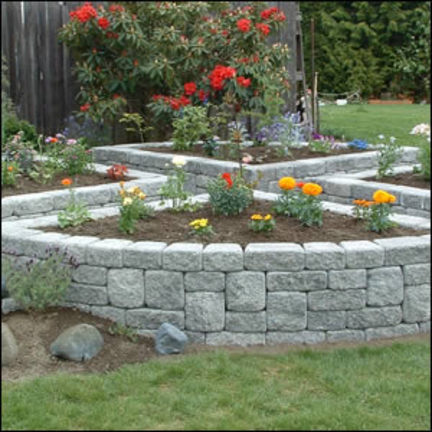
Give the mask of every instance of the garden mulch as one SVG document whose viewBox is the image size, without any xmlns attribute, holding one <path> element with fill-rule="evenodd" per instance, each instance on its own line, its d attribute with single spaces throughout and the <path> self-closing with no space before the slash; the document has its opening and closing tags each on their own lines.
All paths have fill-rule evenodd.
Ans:
<svg viewBox="0 0 432 432">
<path fill-rule="evenodd" d="M 66 177 L 72 178 L 73 182 L 72 187 L 94 186 L 97 185 L 113 183 L 117 183 L 120 181 L 109 178 L 106 174 L 100 173 L 87 173 L 74 176 L 70 176 L 66 173 L 58 173 L 46 184 L 39 183 L 35 181 L 30 177 L 26 175 L 21 175 L 18 179 L 16 186 L 2 186 L 1 193 L 3 197 L 18 195 L 64 189 L 60 181 Z M 133 178 L 125 177 L 124 181 L 129 181 Z"/>
<path fill-rule="evenodd" d="M 365 230 L 364 221 L 357 221 L 352 217 L 337 214 L 325 211 L 323 217 L 323 227 L 306 227 L 301 225 L 297 219 L 283 216 L 275 216 L 276 226 L 273 232 L 267 233 L 256 233 L 247 228 L 252 214 L 259 213 L 263 215 L 270 213 L 273 203 L 257 200 L 240 215 L 232 216 L 214 215 L 209 204 L 205 204 L 203 208 L 192 213 L 188 212 L 174 213 L 168 210 L 157 212 L 155 217 L 137 222 L 135 234 L 127 235 L 119 231 L 118 225 L 119 217 L 115 216 L 91 221 L 79 226 L 62 229 L 58 227 L 44 227 L 38 228 L 45 231 L 51 231 L 83 236 L 95 236 L 101 238 L 111 238 L 128 239 L 134 241 L 162 241 L 167 243 L 180 242 L 198 242 L 203 244 L 225 242 L 238 243 L 245 247 L 248 243 L 259 242 L 291 242 L 295 243 L 316 242 L 338 242 L 346 240 L 369 240 L 392 237 L 428 234 L 429 230 L 417 230 L 400 227 L 393 228 L 380 234 Z M 204 238 L 190 234 L 189 222 L 198 218 L 207 218 L 214 229 L 214 235 Z"/>
<path fill-rule="evenodd" d="M 322 157 L 339 155 L 362 152 L 363 150 L 353 148 L 332 150 L 330 153 L 319 152 L 315 152 L 306 147 L 295 149 L 291 149 L 291 155 L 285 156 L 280 156 L 280 155 L 275 147 L 263 146 L 259 147 L 246 147 L 242 148 L 242 155 L 248 154 L 252 156 L 253 160 L 248 164 L 253 165 L 257 165 L 267 163 L 291 161 L 302 159 L 308 159 Z M 226 146 L 220 146 L 225 150 L 225 154 L 210 157 L 206 154 L 201 144 L 197 144 L 189 151 L 175 151 L 170 147 L 149 147 L 141 148 L 141 150 L 163 153 L 167 153 L 192 156 L 203 157 L 218 160 L 238 161 L 235 157 L 231 157 L 227 154 L 227 150 Z"/>
<path fill-rule="evenodd" d="M 7 315 L 2 315 L 2 322 L 7 323 L 17 340 L 19 351 L 18 358 L 12 365 L 2 368 L 2 381 L 21 381 L 58 373 L 78 374 L 101 373 L 106 373 L 117 369 L 124 365 L 144 363 L 150 360 L 169 361 L 172 356 L 159 356 L 154 349 L 154 339 L 149 336 L 138 336 L 135 342 L 123 335 L 111 334 L 108 329 L 112 325 L 112 321 L 79 311 L 73 308 L 51 307 L 43 311 L 30 313 L 22 311 L 13 312 Z M 218 347 L 205 345 L 187 344 L 184 353 L 175 356 L 180 357 L 211 351 L 223 350 L 233 353 L 245 353 L 253 355 L 282 355 L 286 352 L 300 350 L 331 350 L 341 348 L 350 348 L 362 346 L 387 346 L 397 342 L 430 339 L 429 333 L 396 338 L 380 339 L 364 342 L 354 342 L 322 343 L 311 345 L 292 345 L 288 344 L 268 345 L 258 345 L 245 347 L 235 346 Z M 74 362 L 60 359 L 50 354 L 49 346 L 65 328 L 84 323 L 96 326 L 104 338 L 104 346 L 97 356 L 85 362 Z"/>
<path fill-rule="evenodd" d="M 430 190 L 431 187 L 430 180 L 427 180 L 419 174 L 409 173 L 399 174 L 392 176 L 386 176 L 378 180 L 374 177 L 370 177 L 361 180 L 366 180 L 370 181 L 386 183 L 390 184 L 408 186 L 413 187 Z"/>
</svg>

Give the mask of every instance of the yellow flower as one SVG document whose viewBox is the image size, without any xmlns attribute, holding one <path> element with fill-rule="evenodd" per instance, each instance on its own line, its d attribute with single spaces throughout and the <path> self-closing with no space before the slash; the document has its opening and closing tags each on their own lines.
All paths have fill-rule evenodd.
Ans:
<svg viewBox="0 0 432 432">
<path fill-rule="evenodd" d="M 125 190 L 121 189 L 119 192 L 119 193 L 122 198 L 125 194 L 126 193 Z"/>
<path fill-rule="evenodd" d="M 267 214 L 264 218 L 264 220 L 266 220 L 267 221 L 272 219 L 272 215 L 271 214 Z"/>
<path fill-rule="evenodd" d="M 279 187 L 284 190 L 290 190 L 295 188 L 296 186 L 296 180 L 292 177 L 284 177 L 279 180 Z"/>
<path fill-rule="evenodd" d="M 124 181 L 120 181 L 120 183 L 119 183 L 121 188 L 123 188 L 125 183 Z"/>
<path fill-rule="evenodd" d="M 302 188 L 302 192 L 307 195 L 317 196 L 318 195 L 322 193 L 322 188 L 320 185 L 313 183 L 305 183 Z"/>
<path fill-rule="evenodd" d="M 374 202 L 379 204 L 386 203 L 393 203 L 396 201 L 396 197 L 383 190 L 378 190 L 373 194 L 373 198 Z"/>
<path fill-rule="evenodd" d="M 208 223 L 208 219 L 196 219 L 188 224 L 196 229 L 207 227 Z"/>
<path fill-rule="evenodd" d="M 251 216 L 251 219 L 254 220 L 262 220 L 263 218 L 263 216 L 259 214 L 255 214 Z"/>
<path fill-rule="evenodd" d="M 180 156 L 174 156 L 172 160 L 172 162 L 175 166 L 180 167 L 184 166 L 186 163 L 186 161 L 184 157 Z"/>
<path fill-rule="evenodd" d="M 131 194 L 133 194 L 135 189 L 135 185 L 134 187 L 131 187 L 127 189 L 127 192 Z"/>
<path fill-rule="evenodd" d="M 145 194 L 141 192 L 139 195 L 138 195 L 141 200 L 144 200 L 146 198 L 146 194 Z"/>
<path fill-rule="evenodd" d="M 128 197 L 127 197 L 123 200 L 123 204 L 124 206 L 131 205 L 133 201 L 132 198 Z"/>
</svg>

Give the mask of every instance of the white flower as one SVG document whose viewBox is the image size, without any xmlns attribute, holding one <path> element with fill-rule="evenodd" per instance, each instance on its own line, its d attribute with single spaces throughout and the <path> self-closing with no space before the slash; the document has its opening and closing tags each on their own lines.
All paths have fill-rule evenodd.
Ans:
<svg viewBox="0 0 432 432">
<path fill-rule="evenodd" d="M 186 163 L 186 161 L 184 157 L 180 156 L 174 156 L 172 160 L 172 162 L 175 166 L 180 167 L 184 166 Z"/>
<path fill-rule="evenodd" d="M 391 138 L 390 136 L 390 142 L 393 144 L 396 140 L 396 138 L 392 136 Z"/>
<path fill-rule="evenodd" d="M 430 135 L 430 125 L 425 123 L 424 123 L 416 125 L 411 131 L 410 134 L 417 135 Z"/>
<path fill-rule="evenodd" d="M 123 204 L 124 206 L 131 205 L 133 200 L 131 199 L 133 198 L 127 197 L 123 200 Z"/>
<path fill-rule="evenodd" d="M 377 136 L 379 137 L 378 138 L 382 140 L 383 139 L 386 137 L 382 134 L 381 134 Z"/>
</svg>

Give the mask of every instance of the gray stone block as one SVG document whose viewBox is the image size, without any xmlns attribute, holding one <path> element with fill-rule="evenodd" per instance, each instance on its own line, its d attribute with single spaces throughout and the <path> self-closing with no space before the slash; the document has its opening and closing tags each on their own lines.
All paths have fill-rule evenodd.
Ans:
<svg viewBox="0 0 432 432">
<path fill-rule="evenodd" d="M 191 292 L 186 294 L 186 304 L 185 308 L 186 328 L 188 330 L 204 332 L 209 331 L 219 331 L 223 329 L 225 324 L 225 301 L 224 294 L 219 292 Z"/>
<path fill-rule="evenodd" d="M 27 238 L 23 239 L 24 251 L 24 255 L 31 257 L 47 258 L 50 252 L 52 252 L 56 247 L 60 251 L 63 241 L 70 237 L 69 235 L 58 233 L 41 233 L 41 234 L 32 236 Z"/>
<path fill-rule="evenodd" d="M 327 285 L 327 272 L 323 271 L 305 271 L 301 272 L 269 272 L 267 275 L 267 287 L 268 291 L 313 291 L 326 289 Z"/>
<path fill-rule="evenodd" d="M 13 298 L 9 297 L 10 298 L 6 298 L 2 299 L 2 314 L 6 315 L 9 313 L 22 309 L 18 303 Z"/>
<path fill-rule="evenodd" d="M 14 208 L 14 214 L 19 216 L 36 214 L 39 213 L 45 213 L 50 211 L 54 209 L 54 205 L 52 196 L 48 193 L 44 192 L 42 193 L 21 195 L 19 201 L 16 202 Z"/>
<path fill-rule="evenodd" d="M 315 311 L 351 310 L 363 308 L 366 303 L 366 291 L 361 289 L 353 289 L 355 290 L 333 291 L 317 291 L 308 293 L 308 310 Z"/>
<path fill-rule="evenodd" d="M 224 291 L 225 287 L 225 274 L 221 272 L 212 272 L 189 272 L 185 274 L 184 282 L 186 291 Z"/>
<path fill-rule="evenodd" d="M 306 313 L 306 293 L 276 292 L 269 292 L 267 296 L 267 330 L 279 330 L 296 331 L 305 329 L 307 324 Z"/>
<path fill-rule="evenodd" d="M 185 330 L 184 332 L 187 336 L 191 344 L 205 344 L 205 335 L 207 335 L 203 332 L 199 332 L 189 331 Z"/>
<path fill-rule="evenodd" d="M 77 263 L 81 264 L 86 262 L 86 253 L 87 249 L 91 244 L 101 240 L 97 237 L 87 236 L 74 236 L 68 238 L 62 242 L 63 248 L 65 250 L 70 254 L 76 259 Z"/>
<path fill-rule="evenodd" d="M 339 330 L 345 328 L 346 316 L 346 311 L 307 311 L 307 326 L 308 330 Z"/>
<path fill-rule="evenodd" d="M 110 269 L 108 273 L 108 282 L 107 289 L 110 303 L 114 306 L 129 308 L 134 307 L 141 307 L 144 303 L 144 278 L 143 271 L 138 269 Z"/>
<path fill-rule="evenodd" d="M 91 314 L 98 316 L 102 318 L 105 318 L 123 325 L 125 324 L 126 310 L 115 307 L 109 306 L 91 306 Z"/>
<path fill-rule="evenodd" d="M 341 269 L 345 267 L 345 254 L 342 248 L 333 243 L 327 242 L 312 242 L 303 244 L 306 255 L 306 268 L 314 270 Z"/>
<path fill-rule="evenodd" d="M 430 320 L 430 299 L 431 289 L 430 284 L 422 284 L 424 285 L 406 286 L 405 289 L 404 298 L 402 306 L 403 314 L 403 322 L 411 323 Z"/>
<path fill-rule="evenodd" d="M 403 299 L 403 275 L 400 266 L 396 266 L 392 267 L 386 267 L 368 270 L 367 306 L 384 306 L 397 305 L 401 303 Z"/>
<path fill-rule="evenodd" d="M 366 329 L 365 334 L 366 332 L 366 341 L 374 340 L 375 339 L 388 338 L 402 336 L 417 334 L 419 331 L 418 324 L 399 324 L 399 325 L 388 327 L 372 328 Z"/>
<path fill-rule="evenodd" d="M 239 271 L 243 270 L 244 262 L 243 255 L 243 251 L 240 245 L 232 243 L 220 243 L 218 244 L 210 244 L 206 246 L 203 252 L 203 266 L 206 271 Z"/>
<path fill-rule="evenodd" d="M 189 271 L 198 271 L 202 270 L 202 257 L 203 245 L 194 243 L 173 243 L 164 249 L 163 254 L 163 268 L 168 270 Z"/>
<path fill-rule="evenodd" d="M 235 311 L 257 311 L 265 309 L 265 296 L 266 292 L 265 283 L 265 275 L 261 272 L 244 271 L 242 272 L 228 273 L 226 279 L 226 295 L 227 309 Z"/>
<path fill-rule="evenodd" d="M 431 269 L 430 262 L 426 264 L 415 264 L 407 265 L 403 266 L 404 280 L 405 285 L 417 285 L 426 284 L 430 283 L 430 267 Z"/>
<path fill-rule="evenodd" d="M 145 275 L 145 301 L 146 305 L 152 308 L 167 310 L 182 310 L 185 303 L 185 297 L 183 281 L 183 275 L 181 272 L 177 272 L 161 270 L 148 270 Z"/>
<path fill-rule="evenodd" d="M 304 269 L 304 258 L 305 256 L 303 248 L 299 245 L 294 243 L 250 243 L 245 250 L 245 268 L 250 270 L 273 271 L 279 270 L 286 271 L 298 271 Z"/>
<path fill-rule="evenodd" d="M 154 309 L 142 308 L 140 309 L 126 310 L 126 324 L 129 326 L 144 329 L 157 329 L 165 322 L 170 322 L 180 329 L 184 329 L 185 325 L 184 311 L 169 311 Z"/>
<path fill-rule="evenodd" d="M 417 325 L 419 325 L 419 332 L 422 333 L 430 333 L 430 321 L 426 321 L 428 322 L 421 322 Z"/>
<path fill-rule="evenodd" d="M 329 289 L 342 290 L 351 289 L 366 288 L 367 284 L 366 275 L 366 269 L 354 269 L 350 270 L 329 270 Z"/>
<path fill-rule="evenodd" d="M 368 268 L 381 267 L 384 263 L 385 254 L 384 252 L 384 248 L 370 241 L 344 241 L 339 244 L 345 250 L 346 260 L 346 264 L 348 268 Z"/>
<path fill-rule="evenodd" d="M 263 311 L 259 312 L 231 312 L 227 311 L 225 319 L 226 319 L 225 327 L 226 331 L 251 333 L 266 332 L 266 312 Z"/>
<path fill-rule="evenodd" d="M 362 330 L 339 330 L 337 331 L 328 331 L 326 336 L 329 343 L 348 342 L 359 342 L 365 340 L 365 332 Z"/>
<path fill-rule="evenodd" d="M 86 259 L 88 264 L 92 265 L 117 268 L 123 266 L 123 250 L 132 244 L 132 242 L 127 240 L 110 239 L 106 239 L 91 244 L 87 249 Z"/>
<path fill-rule="evenodd" d="M 266 333 L 266 342 L 268 345 L 281 344 L 313 344 L 320 343 L 325 341 L 325 332 L 304 330 L 306 331 L 290 332 L 271 332 Z"/>
<path fill-rule="evenodd" d="M 71 284 L 66 293 L 65 298 L 66 301 L 86 304 L 93 305 L 108 305 L 108 298 L 107 291 L 105 286 L 100 286 L 84 284 Z"/>
<path fill-rule="evenodd" d="M 188 342 L 188 338 L 185 333 L 181 331 L 173 325 L 169 323 L 163 323 L 159 328 L 155 336 L 156 341 L 155 344 L 155 348 L 158 353 L 163 355 L 170 354 L 175 354 L 182 353 L 187 342 Z"/>
<path fill-rule="evenodd" d="M 138 242 L 134 243 L 130 246 L 125 248 L 123 252 L 124 266 L 145 269 L 160 269 L 162 266 L 162 252 L 167 246 L 167 244 L 162 242 L 149 242 Z"/>
<path fill-rule="evenodd" d="M 380 327 L 393 326 L 399 324 L 402 319 L 402 311 L 400 306 L 390 306 L 388 307 L 384 307 L 366 308 L 359 310 L 347 312 L 347 327 L 355 329 L 364 329 L 372 327 Z"/>
<path fill-rule="evenodd" d="M 326 170 L 325 164 L 325 160 L 322 158 L 314 158 L 316 159 L 302 160 L 297 160 L 294 167 L 294 176 L 299 179 L 302 178 L 313 175 L 320 175 L 325 174 Z"/>
<path fill-rule="evenodd" d="M 84 283 L 94 285 L 106 285 L 107 281 L 107 269 L 104 267 L 100 267 L 84 265 L 80 265 L 72 271 L 72 280 L 79 283 Z"/>
<path fill-rule="evenodd" d="M 380 239 L 374 240 L 375 243 L 381 246 L 385 249 L 385 265 L 389 266 L 394 265 L 401 265 L 422 263 L 426 263 L 430 262 L 430 239 L 426 239 L 420 236 L 416 237 L 401 237 L 385 239 Z"/>
<path fill-rule="evenodd" d="M 260 345 L 265 345 L 265 333 L 245 333 L 229 332 L 223 331 L 225 332 L 207 333 L 206 336 L 206 344 L 209 345 L 221 346 L 222 345 L 237 345 L 241 346 Z"/>
<path fill-rule="evenodd" d="M 430 191 L 424 190 L 405 190 L 401 195 L 400 204 L 407 208 L 418 209 L 424 209 L 424 201 L 426 196 L 430 196 Z"/>
</svg>

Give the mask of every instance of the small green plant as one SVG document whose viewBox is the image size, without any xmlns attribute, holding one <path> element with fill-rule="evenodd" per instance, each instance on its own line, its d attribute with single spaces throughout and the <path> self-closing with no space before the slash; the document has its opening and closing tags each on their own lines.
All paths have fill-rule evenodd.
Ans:
<svg viewBox="0 0 432 432">
<path fill-rule="evenodd" d="M 114 323 L 109 326 L 108 331 L 111 335 L 118 335 L 127 337 L 131 342 L 136 343 L 138 342 L 138 335 L 134 329 L 128 326 L 125 326 L 119 323 Z"/>
<path fill-rule="evenodd" d="M 332 136 L 326 136 L 315 133 L 312 133 L 312 140 L 309 141 L 309 148 L 312 152 L 325 153 L 330 153 L 334 144 L 334 137 Z"/>
<path fill-rule="evenodd" d="M 176 156 L 171 160 L 174 167 L 172 174 L 168 176 L 167 182 L 163 185 L 159 191 L 161 198 L 161 204 L 163 205 L 167 200 L 171 200 L 171 210 L 175 212 L 189 211 L 191 212 L 200 208 L 202 204 L 196 203 L 192 203 L 191 200 L 192 194 L 185 191 L 184 187 L 186 178 L 186 174 L 183 168 L 186 163 L 187 163 L 185 158 L 181 156 Z"/>
<path fill-rule="evenodd" d="M 203 237 L 209 236 L 214 234 L 213 228 L 209 223 L 208 219 L 203 218 L 201 219 L 196 219 L 189 223 L 190 224 L 188 225 L 192 227 L 191 234 L 193 235 L 197 235 Z"/>
<path fill-rule="evenodd" d="M 121 123 L 130 124 L 133 126 L 126 127 L 126 131 L 131 132 L 135 132 L 139 134 L 142 143 L 145 141 L 145 134 L 150 131 L 154 129 L 153 127 L 149 126 L 145 126 L 145 121 L 142 115 L 138 113 L 123 113 L 123 117 L 118 121 Z"/>
<path fill-rule="evenodd" d="M 29 177 L 38 183 L 45 184 L 49 183 L 53 178 L 60 170 L 58 164 L 50 159 L 46 160 L 48 161 L 41 162 L 37 165 L 35 164 L 33 168 L 29 173 Z"/>
<path fill-rule="evenodd" d="M 206 155 L 210 157 L 212 157 L 216 155 L 219 147 L 219 145 L 214 138 L 209 138 L 203 141 L 203 149 Z"/>
<path fill-rule="evenodd" d="M 263 216 L 260 214 L 255 214 L 250 217 L 249 227 L 252 231 L 257 232 L 268 232 L 273 231 L 274 227 L 275 227 L 276 223 L 274 219 L 271 214 L 266 214 L 268 215 Z"/>
<path fill-rule="evenodd" d="M 253 201 L 253 191 L 238 173 L 233 179 L 230 173 L 223 173 L 222 175 L 208 183 L 207 187 L 207 191 L 209 194 L 209 201 L 213 211 L 217 214 L 222 214 L 227 216 L 239 214 L 245 210 Z"/>
<path fill-rule="evenodd" d="M 2 155 L 4 156 L 4 160 L 11 162 L 13 161 L 18 163 L 22 171 L 26 173 L 30 172 L 33 168 L 36 154 L 36 152 L 33 148 L 33 142 L 24 141 L 24 134 L 21 130 L 9 140 L 7 141 L 5 145 L 2 149 Z"/>
<path fill-rule="evenodd" d="M 431 154 L 431 146 L 430 142 L 426 141 L 422 143 L 421 143 L 419 148 L 419 152 L 417 157 L 420 164 L 420 167 L 419 172 L 426 180 L 430 180 L 431 176 L 430 176 Z"/>
<path fill-rule="evenodd" d="M 140 219 L 146 219 L 153 216 L 154 210 L 143 202 L 146 196 L 138 186 L 134 186 L 128 189 L 124 189 L 124 183 L 123 181 L 119 183 L 121 188 L 119 192 L 121 200 L 120 211 L 119 226 L 119 230 L 127 234 L 132 234 L 135 230 L 136 222 Z"/>
<path fill-rule="evenodd" d="M 276 214 L 281 215 L 295 217 L 299 215 L 301 205 L 299 192 L 297 188 L 302 186 L 302 184 L 297 182 L 293 177 L 284 177 L 279 180 L 278 184 L 282 191 L 282 192 L 278 197 L 273 206 L 272 209 Z"/>
<path fill-rule="evenodd" d="M 205 107 L 191 106 L 185 106 L 173 123 L 174 132 L 173 133 L 173 150 L 180 151 L 190 150 L 194 144 L 196 144 L 198 140 L 203 139 L 204 141 L 209 138 L 211 131 L 210 126 Z"/>
<path fill-rule="evenodd" d="M 380 179 L 385 176 L 392 176 L 394 173 L 393 167 L 395 163 L 401 155 L 403 151 L 400 145 L 396 142 L 396 138 L 390 137 L 388 143 L 383 143 L 378 152 L 378 167 L 376 177 L 376 179 Z M 385 135 L 380 135 L 377 137 L 381 140 L 385 139 Z"/>
<path fill-rule="evenodd" d="M 82 224 L 93 219 L 84 203 L 76 200 L 74 189 L 70 188 L 70 198 L 65 210 L 59 212 L 57 218 L 59 226 L 63 229 L 72 226 L 77 226 Z M 66 178 L 62 180 L 62 185 L 68 187 L 72 185 L 72 179 Z"/>
<path fill-rule="evenodd" d="M 19 164 L 16 162 L 8 162 L 2 161 L 1 168 L 1 182 L 2 186 L 15 186 L 17 182 L 17 178 L 19 175 Z"/>
<path fill-rule="evenodd" d="M 5 276 L 9 293 L 25 310 L 42 310 L 49 306 L 57 305 L 62 301 L 67 290 L 71 282 L 71 268 L 77 266 L 76 260 L 66 252 L 60 252 L 58 248 L 47 248 L 47 258 L 44 260 L 30 259 L 23 265 L 19 266 L 17 259 L 12 258 L 8 255 L 14 255 L 12 252 L 8 253 L 2 261 L 2 272 Z"/>
</svg>

